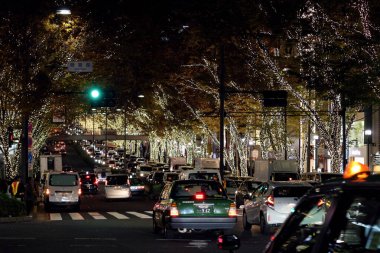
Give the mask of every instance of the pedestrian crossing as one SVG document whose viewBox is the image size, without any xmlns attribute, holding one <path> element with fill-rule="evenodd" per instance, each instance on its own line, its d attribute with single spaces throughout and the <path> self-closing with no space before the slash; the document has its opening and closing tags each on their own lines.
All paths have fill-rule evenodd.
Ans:
<svg viewBox="0 0 380 253">
<path fill-rule="evenodd" d="M 133 211 L 128 211 L 126 212 L 81 212 L 59 213 L 49 213 L 49 220 L 53 221 L 72 220 L 107 220 L 114 219 L 121 220 L 136 219 L 134 218 L 141 219 L 148 219 L 152 218 L 152 211 L 143 211 L 139 212 Z"/>
<path fill-rule="evenodd" d="M 151 219 L 152 217 L 153 211 L 141 211 L 139 212 L 135 211 L 117 212 L 113 212 L 81 212 L 59 213 L 49 213 L 49 220 L 52 221 L 74 220 L 78 221 L 83 220 L 119 220 L 140 219 Z M 242 216 L 240 212 L 238 210 L 238 216 Z"/>
</svg>

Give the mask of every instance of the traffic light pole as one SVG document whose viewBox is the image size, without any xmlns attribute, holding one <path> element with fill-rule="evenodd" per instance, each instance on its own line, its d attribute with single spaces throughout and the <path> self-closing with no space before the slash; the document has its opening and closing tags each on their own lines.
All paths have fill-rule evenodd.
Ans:
<svg viewBox="0 0 380 253">
<path fill-rule="evenodd" d="M 220 50 L 220 66 L 219 77 L 220 85 L 219 89 L 220 97 L 220 149 L 219 147 L 220 155 L 220 172 L 222 180 L 224 180 L 224 128 L 224 122 L 225 112 L 224 108 L 225 94 L 225 83 L 224 85 L 225 79 L 225 73 L 224 52 L 224 47 L 222 46 Z"/>
</svg>

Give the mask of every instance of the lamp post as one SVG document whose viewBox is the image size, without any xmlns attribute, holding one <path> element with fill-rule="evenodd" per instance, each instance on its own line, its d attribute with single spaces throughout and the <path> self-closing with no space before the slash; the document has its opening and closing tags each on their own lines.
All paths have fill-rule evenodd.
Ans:
<svg viewBox="0 0 380 253">
<path fill-rule="evenodd" d="M 371 129 L 366 129 L 364 133 L 366 137 L 367 147 L 367 164 L 369 168 L 370 165 L 370 145 L 372 132 Z"/>
<path fill-rule="evenodd" d="M 315 163 L 315 167 L 314 169 L 316 172 L 319 166 L 318 151 L 318 143 L 319 137 L 318 135 L 314 135 L 313 139 L 314 137 L 315 147 L 315 158 L 314 156 Z"/>
</svg>

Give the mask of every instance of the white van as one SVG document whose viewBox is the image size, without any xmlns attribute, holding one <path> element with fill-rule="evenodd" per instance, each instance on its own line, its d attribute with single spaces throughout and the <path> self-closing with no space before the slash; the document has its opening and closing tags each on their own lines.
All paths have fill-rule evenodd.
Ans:
<svg viewBox="0 0 380 253">
<path fill-rule="evenodd" d="M 78 211 L 80 210 L 80 198 L 81 194 L 80 179 L 78 172 L 49 172 L 46 176 L 45 183 L 44 181 L 43 195 L 45 211 L 49 212 L 53 206 L 71 207 Z"/>
<path fill-rule="evenodd" d="M 181 180 L 196 179 L 215 180 L 216 180 L 222 184 L 222 182 L 220 172 L 218 169 L 192 169 L 188 170 L 183 170 L 180 172 L 179 179 Z"/>
</svg>

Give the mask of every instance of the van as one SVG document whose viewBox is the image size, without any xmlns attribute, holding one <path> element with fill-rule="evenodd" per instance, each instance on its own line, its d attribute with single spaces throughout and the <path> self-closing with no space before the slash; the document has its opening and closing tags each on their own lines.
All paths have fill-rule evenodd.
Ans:
<svg viewBox="0 0 380 253">
<path fill-rule="evenodd" d="M 51 208 L 55 206 L 64 207 L 70 207 L 78 211 L 80 210 L 81 195 L 80 178 L 78 172 L 49 172 L 46 176 L 43 189 L 43 195 L 45 211 L 50 212 Z"/>
<path fill-rule="evenodd" d="M 189 170 L 183 170 L 180 172 L 179 179 L 181 180 L 198 179 L 213 180 L 217 181 L 222 184 L 222 180 L 221 178 L 220 171 L 217 169 L 191 169 Z"/>
</svg>

